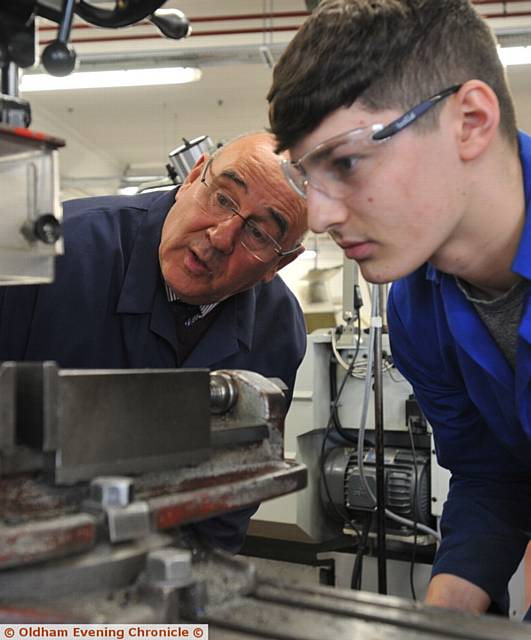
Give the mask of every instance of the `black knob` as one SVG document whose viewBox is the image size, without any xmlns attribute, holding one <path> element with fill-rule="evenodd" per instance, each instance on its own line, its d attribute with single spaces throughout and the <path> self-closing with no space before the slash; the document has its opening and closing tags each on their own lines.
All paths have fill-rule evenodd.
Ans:
<svg viewBox="0 0 531 640">
<path fill-rule="evenodd" d="M 62 0 L 61 19 L 56 39 L 45 48 L 42 55 L 42 61 L 45 68 L 50 74 L 57 76 L 65 76 L 71 73 L 75 67 L 76 55 L 74 50 L 68 46 L 68 42 L 70 35 L 76 0 Z"/>
<path fill-rule="evenodd" d="M 74 50 L 65 43 L 55 40 L 46 46 L 42 54 L 42 62 L 46 70 L 51 74 L 55 76 L 67 76 L 73 71 L 76 61 L 76 54 Z"/>
<path fill-rule="evenodd" d="M 53 214 L 43 214 L 35 222 L 33 228 L 34 236 L 45 244 L 50 245 L 54 244 L 62 235 L 61 224 Z"/>
<path fill-rule="evenodd" d="M 177 9 L 158 9 L 148 18 L 161 32 L 165 37 L 173 39 L 179 39 L 187 37 L 191 34 L 191 26 L 187 18 L 183 12 Z"/>
</svg>

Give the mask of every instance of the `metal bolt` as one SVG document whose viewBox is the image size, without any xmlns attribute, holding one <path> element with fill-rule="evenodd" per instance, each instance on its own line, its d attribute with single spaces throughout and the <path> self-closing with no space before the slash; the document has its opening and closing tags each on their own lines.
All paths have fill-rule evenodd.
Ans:
<svg viewBox="0 0 531 640">
<path fill-rule="evenodd" d="M 238 395 L 237 389 L 232 378 L 229 375 L 222 372 L 215 372 L 210 375 L 210 391 L 211 413 L 216 414 L 221 414 L 226 412 L 233 406 L 237 399 Z"/>
<path fill-rule="evenodd" d="M 146 575 L 149 581 L 159 583 L 171 583 L 175 585 L 188 583 L 192 575 L 192 552 L 186 549 L 164 548 L 150 552 L 147 557 Z"/>
<path fill-rule="evenodd" d="M 134 487 L 132 478 L 117 476 L 102 476 L 92 480 L 90 487 L 90 499 L 103 507 L 126 507 L 133 499 L 133 491 Z"/>
</svg>

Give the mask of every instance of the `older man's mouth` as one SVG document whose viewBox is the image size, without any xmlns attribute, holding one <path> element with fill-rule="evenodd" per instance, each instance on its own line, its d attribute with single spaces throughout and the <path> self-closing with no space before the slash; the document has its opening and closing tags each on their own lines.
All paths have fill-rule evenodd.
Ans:
<svg viewBox="0 0 531 640">
<path fill-rule="evenodd" d="M 203 260 L 192 249 L 188 249 L 185 256 L 184 260 L 184 264 L 187 270 L 188 270 L 193 274 L 201 276 L 202 275 L 212 275 L 212 271 L 208 263 Z"/>
</svg>

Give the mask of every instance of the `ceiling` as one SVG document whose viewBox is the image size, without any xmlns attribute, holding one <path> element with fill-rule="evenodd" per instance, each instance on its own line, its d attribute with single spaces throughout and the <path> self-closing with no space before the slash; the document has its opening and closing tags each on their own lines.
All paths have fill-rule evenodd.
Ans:
<svg viewBox="0 0 531 640">
<path fill-rule="evenodd" d="M 271 69 L 260 50 L 265 46 L 272 59 L 276 59 L 307 15 L 306 0 L 168 0 L 164 7 L 181 9 L 191 20 L 194 34 L 186 40 L 174 41 L 162 38 L 154 26 L 145 23 L 120 30 L 97 29 L 75 20 L 71 39 L 82 65 L 124 59 L 118 66 L 179 64 L 201 67 L 203 74 L 201 81 L 183 85 L 33 93 L 25 95 L 31 102 L 33 114 L 32 128 L 64 138 L 67 144 L 60 154 L 62 192 L 64 198 L 115 192 L 128 178 L 164 176 L 167 154 L 187 138 L 208 134 L 216 142 L 222 142 L 241 133 L 267 127 L 267 104 L 265 99 L 271 80 Z M 496 3 L 479 0 L 479 10 L 487 16 L 500 39 L 531 44 L 531 1 Z M 531 131 L 531 66 L 508 67 L 508 77 L 514 96 L 521 127 Z M 319 240 L 319 266 L 325 267 L 341 262 L 341 253 L 330 240 L 322 236 Z M 39 36 L 41 47 L 55 37 L 57 26 L 42 20 Z M 296 268 L 304 271 L 309 265 L 300 264 Z"/>
<path fill-rule="evenodd" d="M 265 45 L 274 60 L 307 15 L 305 0 L 225 0 L 221 3 L 210 0 L 170 0 L 163 7 L 181 9 L 191 20 L 194 35 L 185 40 L 173 41 L 162 38 L 154 25 L 142 25 L 116 30 L 89 28 L 83 23 L 75 21 L 71 40 L 82 63 L 98 57 L 98 65 L 106 58 L 125 57 L 126 62 L 118 65 L 142 64 L 133 58 L 145 57 L 147 67 L 175 65 L 199 66 L 204 74 L 199 82 L 181 85 L 33 93 L 23 95 L 32 102 L 33 128 L 64 138 L 68 145 L 61 152 L 61 172 L 63 189 L 66 197 L 108 192 L 116 189 L 123 175 L 165 175 L 166 155 L 186 138 L 207 134 L 216 142 L 227 140 L 243 132 L 264 128 L 267 124 L 267 104 L 265 98 L 271 79 L 271 70 L 259 50 Z M 39 37 L 42 45 L 55 37 L 56 26 L 42 21 Z M 272 13 L 289 16 L 271 18 Z"/>
<path fill-rule="evenodd" d="M 118 66 L 140 65 L 144 58 L 146 66 L 181 64 L 201 67 L 204 75 L 200 81 L 183 85 L 49 92 L 26 94 L 32 105 L 34 128 L 64 138 L 68 145 L 61 152 L 61 172 L 63 193 L 67 197 L 114 192 L 125 176 L 147 176 L 164 175 L 168 152 L 180 144 L 182 139 L 207 134 L 217 143 L 242 133 L 267 126 L 267 105 L 265 97 L 271 81 L 271 70 L 260 51 L 265 45 L 275 60 L 307 15 L 306 0 L 169 0 L 163 7 L 180 9 L 190 18 L 194 34 L 186 40 L 174 41 L 162 38 L 155 27 L 146 23 L 119 30 L 96 29 L 76 19 L 73 27 L 71 40 L 83 65 L 96 59 L 99 65 L 107 59 L 124 58 Z M 513 17 L 490 19 L 498 33 L 531 32 L 531 2 L 518 1 L 504 3 L 482 2 L 479 9 L 487 15 L 518 14 Z M 531 131 L 531 67 L 509 67 L 509 75 L 522 127 Z M 39 36 L 41 47 L 55 37 L 56 25 L 41 20 Z"/>
</svg>

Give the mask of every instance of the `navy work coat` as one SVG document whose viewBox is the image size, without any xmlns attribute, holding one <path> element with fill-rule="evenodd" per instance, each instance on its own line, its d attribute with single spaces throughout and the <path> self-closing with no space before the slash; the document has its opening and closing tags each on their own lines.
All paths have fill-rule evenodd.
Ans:
<svg viewBox="0 0 531 640">
<path fill-rule="evenodd" d="M 64 204 L 64 235 L 65 253 L 57 259 L 55 281 L 48 285 L 0 288 L 0 360 L 29 361 L 55 360 L 62 368 L 176 368 L 177 364 L 175 317 L 167 299 L 159 267 L 158 250 L 163 222 L 174 201 L 176 191 L 148 193 L 136 196 L 114 196 L 74 200 Z M 281 378 L 288 386 L 291 399 L 297 369 L 305 352 L 306 336 L 302 312 L 295 298 L 278 275 L 269 284 L 261 283 L 224 301 L 214 322 L 184 362 L 183 367 L 232 368 L 253 370 L 265 376 Z M 235 549 L 240 545 L 247 519 L 232 529 L 214 532 L 219 543 L 226 548 Z"/>
</svg>

